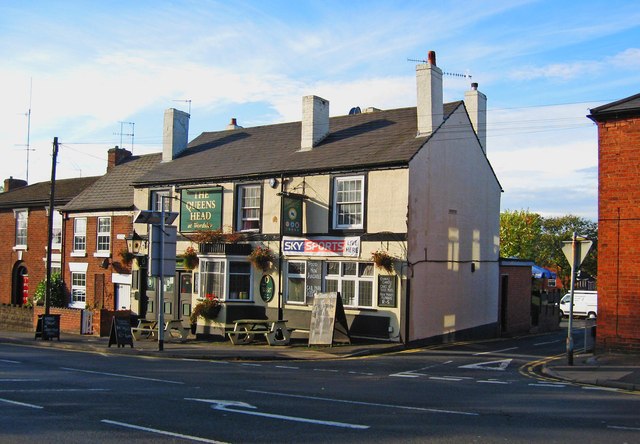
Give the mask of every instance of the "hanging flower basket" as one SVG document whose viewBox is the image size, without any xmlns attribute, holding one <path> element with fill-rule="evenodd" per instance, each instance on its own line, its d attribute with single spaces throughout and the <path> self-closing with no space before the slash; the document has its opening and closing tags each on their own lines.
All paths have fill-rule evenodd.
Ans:
<svg viewBox="0 0 640 444">
<path fill-rule="evenodd" d="M 372 253 L 371 259 L 375 264 L 376 266 L 385 270 L 390 273 L 393 271 L 394 258 L 385 251 L 379 250 Z"/>
<path fill-rule="evenodd" d="M 190 320 L 192 324 L 197 324 L 198 318 L 202 317 L 203 318 L 210 321 L 215 319 L 218 315 L 221 309 L 221 304 L 218 298 L 211 294 L 207 294 L 204 300 L 196 304 L 192 311 L 190 316 Z"/>
<path fill-rule="evenodd" d="M 251 253 L 248 257 L 250 262 L 258 269 L 262 271 L 267 271 L 271 267 L 273 262 L 275 261 L 276 257 L 272 250 L 269 247 L 257 246 Z"/>
<path fill-rule="evenodd" d="M 184 265 L 187 270 L 193 270 L 198 265 L 199 261 L 196 250 L 190 246 L 185 249 L 185 251 L 182 256 L 184 261 Z"/>
</svg>

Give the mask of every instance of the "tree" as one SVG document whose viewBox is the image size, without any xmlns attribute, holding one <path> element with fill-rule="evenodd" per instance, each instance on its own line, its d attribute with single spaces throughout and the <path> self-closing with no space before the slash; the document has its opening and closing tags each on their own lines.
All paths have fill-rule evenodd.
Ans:
<svg viewBox="0 0 640 444">
<path fill-rule="evenodd" d="M 50 306 L 55 307 L 65 307 L 65 298 L 64 283 L 60 274 L 54 272 L 51 276 L 51 295 Z M 37 286 L 34 295 L 34 303 L 43 306 L 46 292 L 46 278 L 37 284 Z"/>
<path fill-rule="evenodd" d="M 542 218 L 539 214 L 530 212 L 523 210 L 518 211 L 506 211 L 500 214 L 500 257 L 514 257 L 536 261 L 538 257 L 538 242 L 542 232 Z"/>
</svg>

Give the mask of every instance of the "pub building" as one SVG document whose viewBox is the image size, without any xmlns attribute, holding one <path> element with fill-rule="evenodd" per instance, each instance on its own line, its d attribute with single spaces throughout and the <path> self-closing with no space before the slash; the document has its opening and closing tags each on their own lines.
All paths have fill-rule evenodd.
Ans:
<svg viewBox="0 0 640 444">
<path fill-rule="evenodd" d="M 150 241 L 141 253 L 150 259 L 134 263 L 131 309 L 153 320 L 161 308 L 166 319 L 181 319 L 186 326 L 193 308 L 202 300 L 216 298 L 222 307 L 212 319 L 199 318 L 195 327 L 197 334 L 222 335 L 238 319 L 251 318 L 286 319 L 289 327 L 308 332 L 314 298 L 318 293 L 339 292 L 351 336 L 401 342 L 495 335 L 498 318 L 498 248 L 501 187 L 486 156 L 486 99 L 474 83 L 461 101 L 443 103 L 442 74 L 431 51 L 428 62 L 416 66 L 417 106 L 389 110 L 353 108 L 348 115 L 329 117 L 329 101 L 316 96 L 302 97 L 302 121 L 246 128 L 239 126 L 234 118 L 225 130 L 202 133 L 188 143 L 189 114 L 171 108 L 165 112 L 162 161 L 134 181 L 136 208 L 174 214 L 176 274 L 165 275 L 162 283 L 148 272 L 155 245 Z M 134 221 L 135 233 L 148 240 L 150 224 Z M 198 264 L 188 265 L 186 251 L 195 251 Z M 157 286 L 163 285 L 164 300 L 158 308 Z"/>
</svg>

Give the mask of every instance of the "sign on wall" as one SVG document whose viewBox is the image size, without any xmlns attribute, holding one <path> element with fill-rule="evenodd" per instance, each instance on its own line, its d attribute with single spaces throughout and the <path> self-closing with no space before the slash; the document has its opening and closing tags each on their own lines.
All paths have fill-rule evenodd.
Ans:
<svg viewBox="0 0 640 444">
<path fill-rule="evenodd" d="M 358 257 L 360 253 L 360 237 L 320 237 L 312 239 L 300 238 L 293 238 L 284 236 L 282 247 L 284 255 L 295 256 L 293 255 L 316 256 L 337 256 Z"/>
<path fill-rule="evenodd" d="M 217 187 L 205 189 L 181 189 L 180 232 L 191 232 L 215 230 L 221 229 L 222 225 L 222 188 Z"/>
<path fill-rule="evenodd" d="M 281 233 L 284 235 L 302 236 L 303 217 L 302 206 L 302 197 L 287 196 L 283 196 L 282 201 L 283 211 Z"/>
</svg>

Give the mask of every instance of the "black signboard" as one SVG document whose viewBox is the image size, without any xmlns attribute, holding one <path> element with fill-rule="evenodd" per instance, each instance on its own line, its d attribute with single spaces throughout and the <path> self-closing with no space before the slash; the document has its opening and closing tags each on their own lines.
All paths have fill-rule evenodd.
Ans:
<svg viewBox="0 0 640 444">
<path fill-rule="evenodd" d="M 395 275 L 379 275 L 378 280 L 378 307 L 396 307 L 396 279 Z"/>
<path fill-rule="evenodd" d="M 260 295 L 263 301 L 269 302 L 273 299 L 275 290 L 275 284 L 273 278 L 269 275 L 266 274 L 262 276 L 260 283 L 259 288 Z"/>
<path fill-rule="evenodd" d="M 60 314 L 44 314 L 38 316 L 37 325 L 36 327 L 35 338 L 39 337 L 44 340 L 56 338 L 60 340 Z"/>
<path fill-rule="evenodd" d="M 322 261 L 307 261 L 306 284 L 306 300 L 312 300 L 315 294 L 322 292 Z"/>
<path fill-rule="evenodd" d="M 301 236 L 302 234 L 303 215 L 302 208 L 302 196 L 295 196 L 290 194 L 282 197 L 282 206 L 283 208 L 281 232 L 284 235 L 288 235 Z"/>
<path fill-rule="evenodd" d="M 131 326 L 129 318 L 119 317 L 114 316 L 112 319 L 112 324 L 110 332 L 110 336 L 108 345 L 109 347 L 113 344 L 117 344 L 118 347 L 123 347 L 128 344 L 133 348 L 133 337 L 131 331 Z"/>
</svg>

